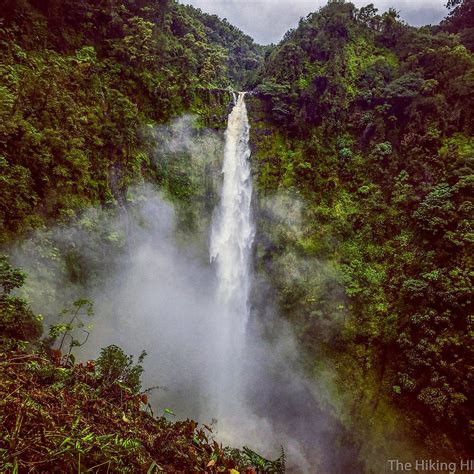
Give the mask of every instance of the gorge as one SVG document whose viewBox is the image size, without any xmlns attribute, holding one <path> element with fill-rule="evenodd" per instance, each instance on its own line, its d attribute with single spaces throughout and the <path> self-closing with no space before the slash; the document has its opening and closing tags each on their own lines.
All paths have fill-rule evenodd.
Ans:
<svg viewBox="0 0 474 474">
<path fill-rule="evenodd" d="M 472 0 L 450 1 L 450 13 L 441 24 L 415 28 L 402 22 L 394 9 L 380 14 L 373 5 L 357 8 L 350 2 L 334 0 L 299 22 L 277 45 L 259 45 L 227 21 L 173 0 L 58 1 L 7 0 L 0 14 L 0 358 L 1 403 L 0 472 L 100 472 L 106 464 L 114 472 L 206 471 L 258 469 L 270 471 L 307 472 L 389 472 L 388 460 L 438 459 L 441 463 L 469 457 L 472 440 L 472 234 L 473 83 Z M 126 357 L 148 352 L 137 361 Z"/>
</svg>

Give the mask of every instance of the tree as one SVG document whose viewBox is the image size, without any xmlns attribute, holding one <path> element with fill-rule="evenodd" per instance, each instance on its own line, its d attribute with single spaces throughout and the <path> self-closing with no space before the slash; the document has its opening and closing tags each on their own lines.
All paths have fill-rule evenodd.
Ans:
<svg viewBox="0 0 474 474">
<path fill-rule="evenodd" d="M 104 387 L 109 388 L 116 383 L 120 384 L 130 390 L 132 394 L 139 394 L 141 387 L 140 377 L 143 372 L 142 363 L 146 355 L 145 350 L 141 353 L 136 364 L 134 364 L 133 356 L 126 355 L 122 349 L 115 345 L 111 345 L 102 349 L 96 364 L 98 375 Z"/>
<path fill-rule="evenodd" d="M 20 270 L 12 267 L 5 255 L 0 255 L 0 285 L 2 292 L 0 295 L 0 344 L 13 347 L 20 341 L 35 341 L 41 336 L 42 332 L 41 318 L 33 314 L 26 301 L 19 297 L 11 295 L 12 291 L 22 286 L 27 275 Z"/>
<path fill-rule="evenodd" d="M 447 6 L 451 11 L 447 18 L 442 22 L 442 26 L 448 31 L 454 33 L 459 33 L 461 41 L 466 47 L 472 51 L 474 51 L 474 0 L 448 0 Z"/>
</svg>

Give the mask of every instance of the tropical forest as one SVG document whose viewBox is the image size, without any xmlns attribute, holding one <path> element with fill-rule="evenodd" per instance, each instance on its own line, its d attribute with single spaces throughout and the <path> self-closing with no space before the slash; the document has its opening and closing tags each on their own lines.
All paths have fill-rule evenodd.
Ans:
<svg viewBox="0 0 474 474">
<path fill-rule="evenodd" d="M 376 474 L 395 472 L 474 472 L 473 218 L 474 214 L 474 0 L 448 0 L 445 17 L 437 24 L 415 26 L 401 17 L 396 2 L 388 9 L 341 0 L 309 3 L 310 10 L 276 43 L 260 44 L 229 20 L 176 0 L 0 0 L 0 473 L 242 473 Z"/>
</svg>

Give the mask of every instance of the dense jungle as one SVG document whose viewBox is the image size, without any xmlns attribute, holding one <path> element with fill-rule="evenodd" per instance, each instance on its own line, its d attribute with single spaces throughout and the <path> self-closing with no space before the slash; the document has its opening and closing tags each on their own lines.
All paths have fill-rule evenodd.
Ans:
<svg viewBox="0 0 474 474">
<path fill-rule="evenodd" d="M 260 45 L 228 21 L 172 0 L 1 0 L 0 21 L 0 472 L 239 472 L 390 473 L 389 460 L 435 459 L 446 463 L 469 459 L 474 442 L 473 395 L 474 381 L 472 291 L 474 112 L 474 1 L 448 0 L 448 16 L 438 25 L 414 27 L 401 20 L 396 8 L 381 13 L 372 5 L 359 8 L 343 0 L 333 0 L 301 20 L 278 44 Z M 220 238 L 246 231 L 236 244 L 244 272 L 240 289 L 247 314 L 242 335 L 222 314 L 234 314 L 213 293 L 241 276 L 222 271 L 226 250 Z M 231 202 L 223 157 L 241 159 L 242 182 Z M 227 202 L 240 203 L 235 227 L 225 227 Z M 227 270 L 235 269 L 241 262 L 230 259 Z"/>
</svg>

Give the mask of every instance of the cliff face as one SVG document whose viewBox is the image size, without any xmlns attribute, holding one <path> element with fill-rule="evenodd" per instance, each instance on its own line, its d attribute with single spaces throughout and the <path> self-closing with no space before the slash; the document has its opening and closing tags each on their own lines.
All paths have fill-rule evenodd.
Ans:
<svg viewBox="0 0 474 474">
<path fill-rule="evenodd" d="M 2 173 L 5 178 L 0 203 L 0 218 L 4 227 L 1 240 L 5 241 L 10 233 L 23 233 L 49 219 L 69 219 L 78 209 L 97 204 L 109 204 L 121 199 L 129 185 L 144 176 L 152 176 L 156 173 L 151 163 L 155 146 L 149 129 L 186 113 L 198 114 L 206 126 L 222 128 L 229 101 L 228 87 L 234 87 L 256 68 L 261 49 L 241 32 L 227 23 L 174 1 L 144 2 L 109 2 L 104 6 L 91 2 L 7 2 L 3 10 L 0 99 L 1 103 L 0 150 Z M 236 63 L 240 60 L 246 62 L 237 75 Z"/>
<path fill-rule="evenodd" d="M 410 435 L 432 454 L 442 452 L 447 459 L 466 451 L 471 434 L 472 398 L 471 370 L 473 354 L 469 344 L 468 305 L 472 281 L 468 282 L 470 217 L 472 203 L 471 186 L 474 121 L 473 102 L 474 55 L 454 36 L 445 34 L 439 27 L 413 28 L 402 23 L 393 9 L 381 16 L 372 6 L 358 9 L 349 3 L 333 2 L 303 20 L 269 53 L 253 85 L 254 96 L 249 98 L 255 177 L 262 206 L 260 225 L 259 269 L 276 287 L 279 306 L 298 332 L 301 342 L 311 356 L 308 371 L 323 371 L 315 362 L 322 353 L 338 367 L 337 392 L 348 394 L 363 415 L 347 412 L 345 417 L 361 427 L 365 417 L 385 423 L 394 416 L 407 419 L 412 431 Z M 289 221 L 286 229 L 282 223 L 283 214 Z M 465 11 L 471 2 L 461 2 Z"/>
<path fill-rule="evenodd" d="M 189 150 L 181 150 L 169 159 L 156 160 L 156 150 L 165 139 L 155 130 L 188 113 L 199 117 L 189 127 L 196 135 L 212 128 L 220 138 L 231 104 L 229 89 L 248 89 L 247 104 L 251 125 L 252 167 L 259 202 L 255 209 L 258 218 L 256 264 L 259 276 L 273 287 L 275 304 L 296 331 L 312 379 L 331 378 L 334 405 L 345 425 L 374 446 L 390 445 L 400 435 L 395 420 L 407 419 L 406 432 L 423 454 L 451 457 L 466 452 L 472 429 L 472 346 L 469 341 L 472 280 L 469 271 L 471 248 L 474 60 L 468 16 L 473 2 L 461 1 L 441 27 L 412 28 L 401 22 L 393 9 L 381 15 L 371 6 L 359 9 L 350 3 L 333 2 L 306 18 L 275 47 L 261 47 L 229 23 L 171 0 L 94 2 L 94 0 L 6 1 L 0 26 L 0 213 L 2 245 L 48 224 L 69 222 L 90 206 L 114 208 L 125 203 L 128 188 L 144 179 L 153 183 L 180 206 L 182 225 L 191 225 L 198 209 L 210 215 L 215 203 L 217 159 L 195 177 Z M 91 269 L 79 267 L 76 248 L 66 266 L 74 279 Z M 373 423 L 390 429 L 373 430 Z"/>
</svg>

